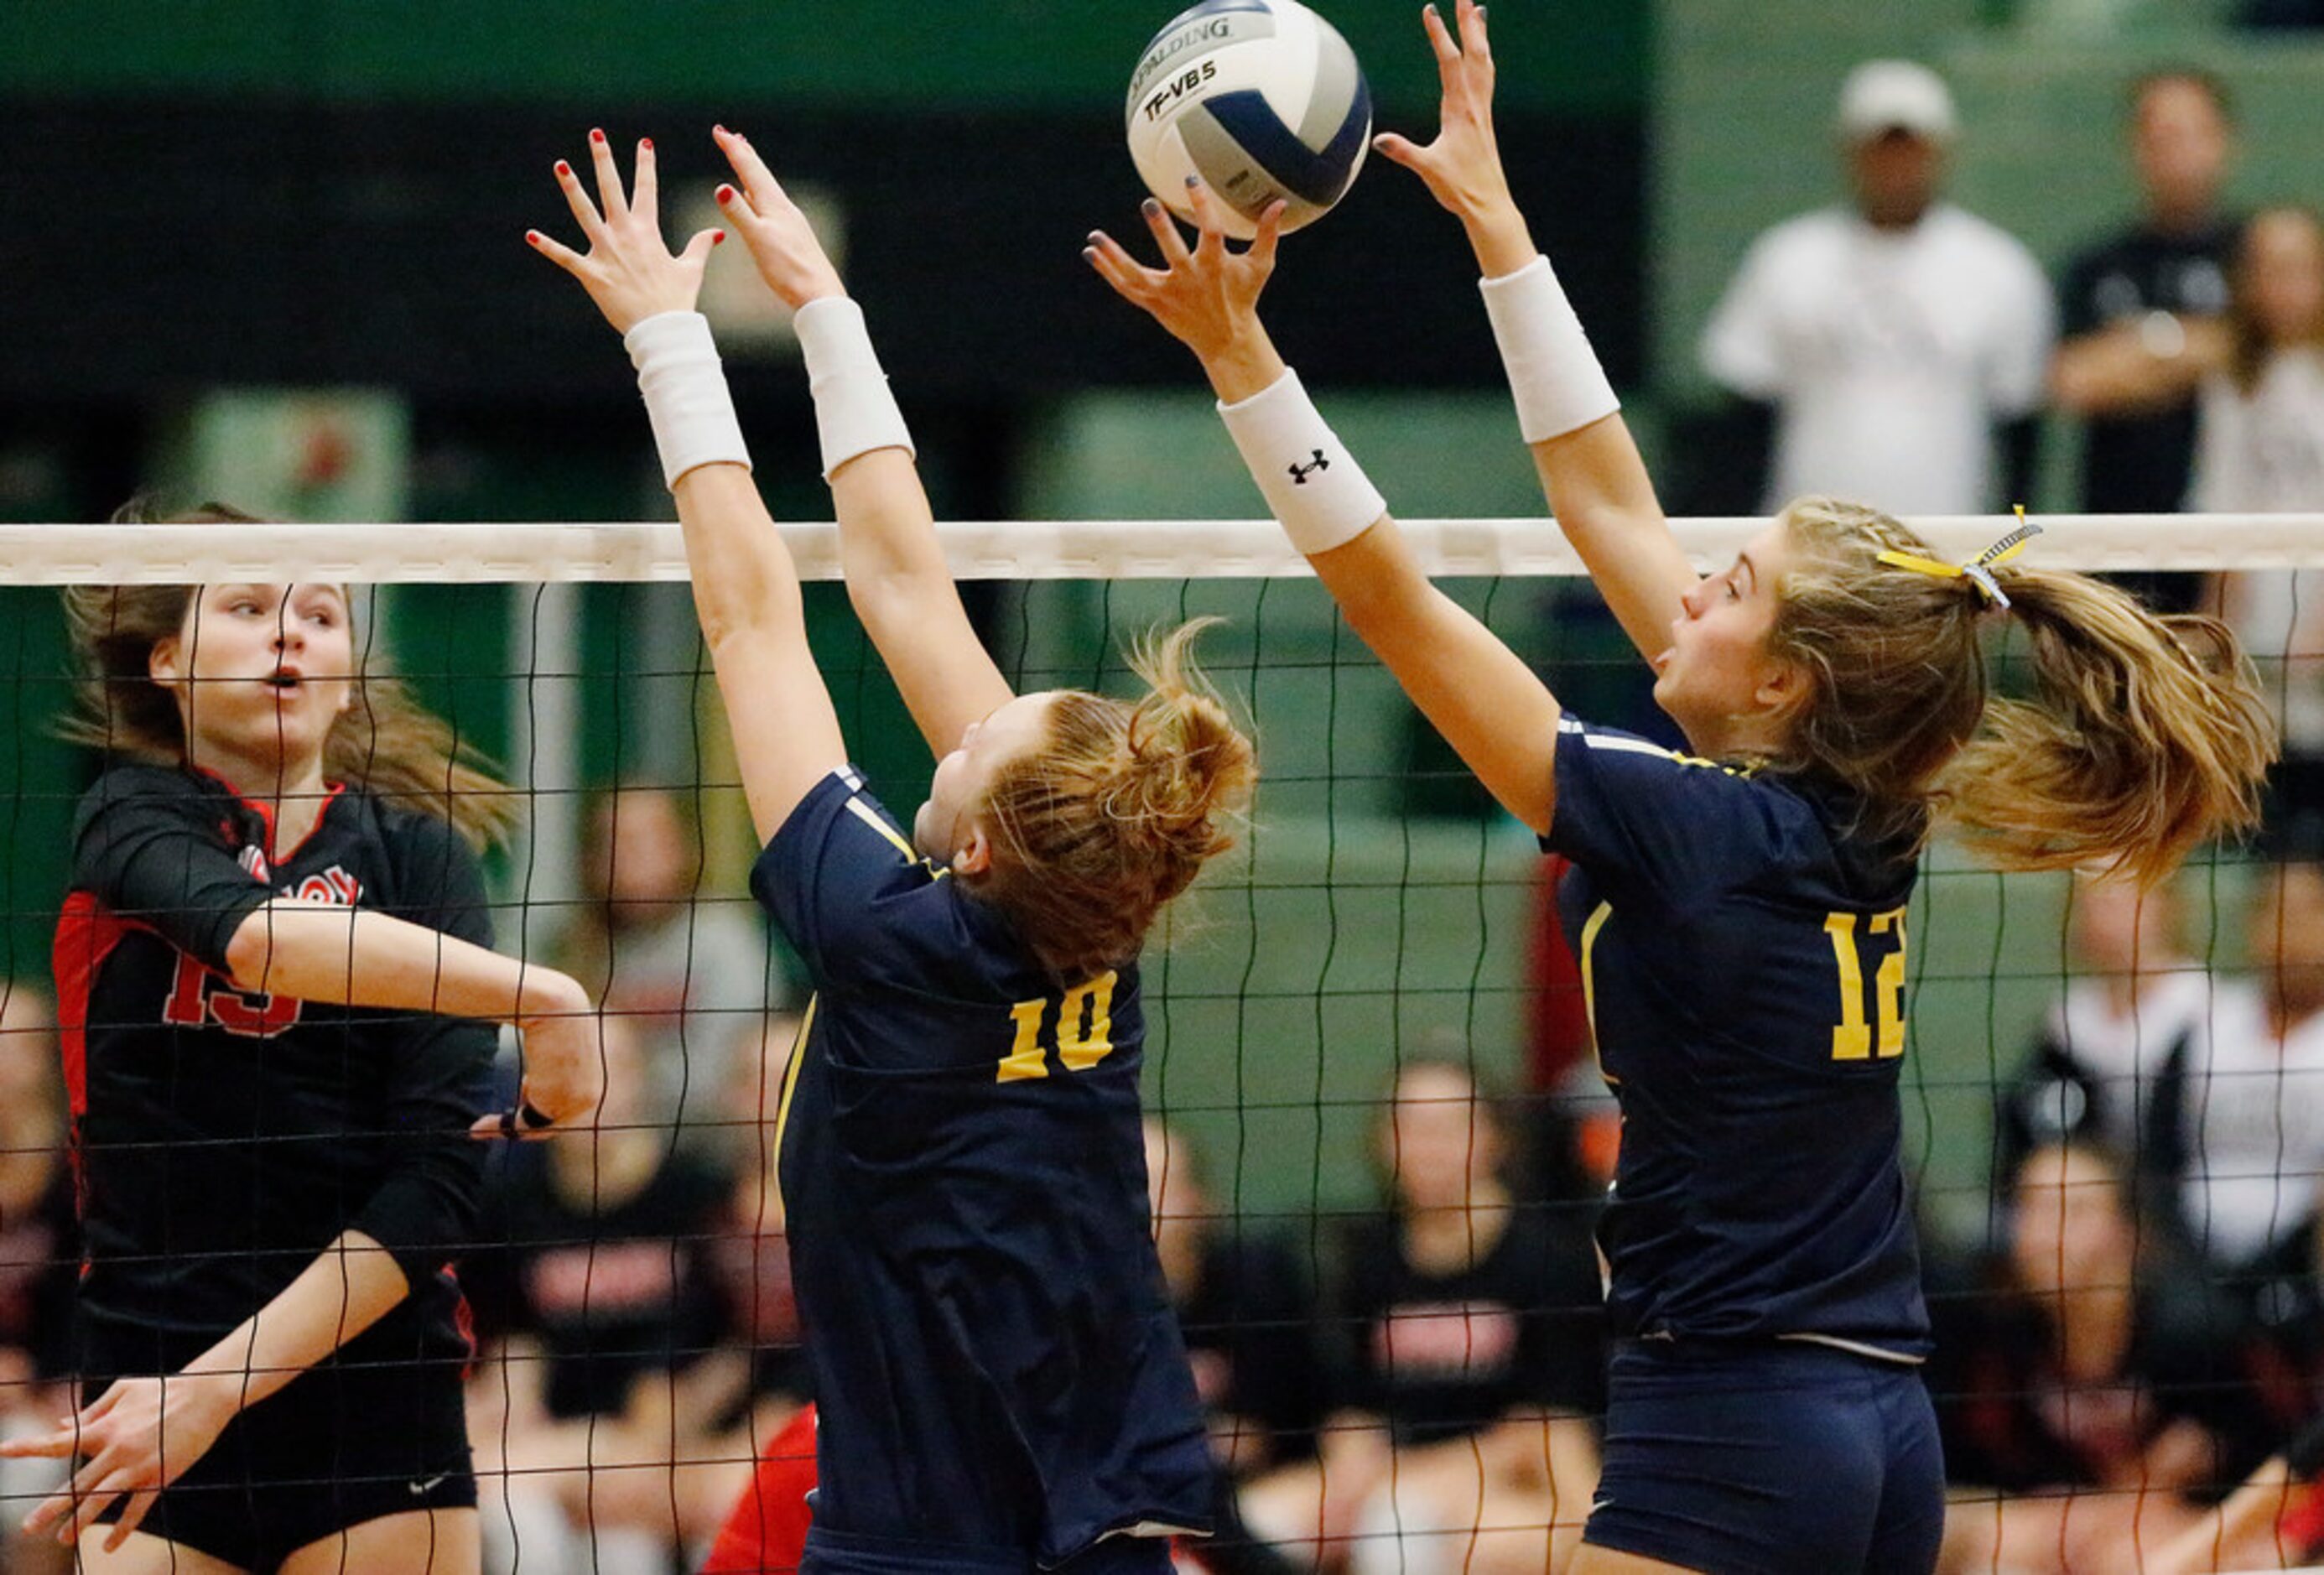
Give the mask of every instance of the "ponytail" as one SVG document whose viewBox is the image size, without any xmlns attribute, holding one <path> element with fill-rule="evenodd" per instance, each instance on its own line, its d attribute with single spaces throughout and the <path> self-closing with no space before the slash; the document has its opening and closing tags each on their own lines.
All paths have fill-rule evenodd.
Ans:
<svg viewBox="0 0 2324 1575">
<path fill-rule="evenodd" d="M 2276 749 L 2275 731 L 2252 671 L 2227 626 L 2205 615 L 2156 616 L 2118 588 L 2077 574 L 2020 569 L 2004 577 L 2012 612 L 2030 637 L 2034 686 L 2031 699 L 1989 699 L 1978 735 L 1944 770 L 1937 788 L 1943 811 L 1986 861 L 2006 870 L 2054 870 L 2103 861 L 2150 885 L 2173 870 L 2198 844 L 2223 833 L 2246 834 L 2259 824 L 2261 786 Z"/>
<path fill-rule="evenodd" d="M 1788 745 L 1771 764 L 1837 780 L 1860 797 L 1871 835 L 1924 835 L 1937 819 L 1950 821 L 1986 862 L 2025 871 L 2108 863 L 2152 884 L 2202 841 L 2254 828 L 2276 737 L 2253 672 L 2227 626 L 2207 616 L 2157 617 L 2124 592 L 2082 575 L 1995 566 L 1980 576 L 1951 574 L 1928 558 L 1929 547 L 1894 518 L 1858 505 L 1805 497 L 1783 515 L 1799 561 L 1784 577 L 1770 651 L 1805 667 L 1814 682 Z M 2027 700 L 1989 696 L 1982 631 L 1997 588 L 2031 640 L 2034 687 Z"/>
<path fill-rule="evenodd" d="M 1001 769 L 988 790 L 985 808 L 994 843 L 993 867 L 975 882 L 978 892 L 1010 914 L 1043 967 L 1061 980 L 1074 981 L 1131 959 L 1161 908 L 1187 888 L 1207 861 L 1234 845 L 1231 824 L 1245 806 L 1257 778 L 1255 751 L 1192 660 L 1191 645 L 1215 619 L 1197 619 L 1134 653 L 1131 666 L 1150 690 L 1133 705 L 1082 691 L 1065 691 L 1055 702 L 1042 743 Z"/>
</svg>

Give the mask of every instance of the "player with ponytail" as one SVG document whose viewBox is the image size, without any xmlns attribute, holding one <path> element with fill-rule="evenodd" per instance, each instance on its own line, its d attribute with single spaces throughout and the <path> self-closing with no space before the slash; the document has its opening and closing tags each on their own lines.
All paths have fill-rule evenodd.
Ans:
<svg viewBox="0 0 2324 1575">
<path fill-rule="evenodd" d="M 1624 1113 L 1618 1175 L 1600 1231 L 1615 1334 L 1603 1470 L 1574 1571 L 1925 1571 L 1934 1564 L 1944 1517 L 1942 1458 L 1919 1367 L 1930 1342 L 1901 1156 L 1906 918 L 1923 844 L 1945 822 L 1999 868 L 2051 869 L 2099 862 L 2156 877 L 2203 839 L 2251 825 L 2273 739 L 2246 666 L 2218 623 L 2154 617 L 2096 581 L 2020 566 L 2030 527 L 1955 565 L 1877 511 L 1812 498 L 1792 503 L 1717 575 L 1698 577 L 1670 530 L 1586 336 L 1509 196 L 1490 123 L 1493 68 L 1482 7 L 1459 0 L 1454 25 L 1424 13 L 1443 86 L 1442 133 L 1427 146 L 1385 135 L 1379 151 L 1416 171 L 1469 232 L 1522 425 L 1558 522 L 1655 676 L 1655 697 L 1689 741 L 1685 754 L 1577 720 L 1501 641 L 1427 582 L 1376 492 L 1287 372 L 1256 315 L 1280 228 L 1271 216 L 1246 253 L 1227 251 L 1210 194 L 1197 189 L 1198 244 L 1149 204 L 1160 269 L 1096 234 L 1086 255 L 1107 281 L 1197 353 L 1254 479 L 1352 626 L 1500 802 L 1574 865 L 1559 898 L 1583 974 L 1600 1064 Z M 2019 622 L 2033 644 L 2033 694 L 2024 701 L 1990 695 L 1982 639 L 1998 616 Z"/>
<path fill-rule="evenodd" d="M 1167 1571 L 1168 1533 L 1205 1528 L 1211 1491 L 1207 1438 L 1149 1234 L 1139 1093 L 1144 1023 L 1136 955 L 1157 915 L 1222 849 L 1256 776 L 1253 751 L 1191 663 L 1192 624 L 1166 638 L 1139 667 L 1152 689 L 1135 704 L 1075 691 L 1014 694 L 970 626 L 939 547 L 908 435 L 853 303 L 803 217 L 743 139 L 721 129 L 717 140 L 737 173 L 719 199 L 776 294 L 797 310 L 852 600 L 939 763 L 908 840 L 850 769 L 829 695 L 807 646 L 796 569 L 758 494 L 706 323 L 693 309 L 712 233 L 671 257 L 655 216 L 653 152 L 642 143 L 628 195 L 602 134 L 592 134 L 600 209 L 565 165 L 558 176 L 589 247 L 586 256 L 536 234 L 531 243 L 576 277 L 630 347 L 686 537 L 695 590 L 762 852 L 751 882 L 817 987 L 781 1096 L 777 1142 L 794 1272 L 817 1403 L 817 1482 L 807 1570 Z"/>
</svg>

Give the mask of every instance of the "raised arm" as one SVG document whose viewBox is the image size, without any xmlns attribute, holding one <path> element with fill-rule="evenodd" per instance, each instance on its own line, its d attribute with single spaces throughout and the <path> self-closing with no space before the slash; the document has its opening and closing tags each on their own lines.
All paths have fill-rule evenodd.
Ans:
<svg viewBox="0 0 2324 1575">
<path fill-rule="evenodd" d="M 1271 508 L 1336 601 L 1351 627 L 1396 677 L 1405 691 L 1500 803 L 1538 834 L 1547 832 L 1554 806 L 1554 760 L 1559 706 L 1545 685 L 1496 635 L 1429 582 L 1385 507 L 1286 367 L 1257 317 L 1257 300 L 1275 261 L 1281 204 L 1263 216 L 1249 252 L 1228 252 L 1212 194 L 1198 186 L 1192 194 L 1203 233 L 1190 252 L 1174 221 L 1150 199 L 1144 211 L 1166 262 L 1160 270 L 1143 267 L 1111 237 L 1093 233 L 1087 256 L 1110 285 L 1194 351 L 1219 397 L 1223 416 Z"/>
<path fill-rule="evenodd" d="M 1383 156 L 1415 171 L 1467 231 L 1481 271 L 1488 310 L 1516 395 L 1522 426 L 1552 511 L 1631 640 L 1649 660 L 1667 648 L 1683 595 L 1699 580 L 1668 526 L 1648 475 L 1578 321 L 1509 193 L 1490 115 L 1495 77 L 1483 7 L 1470 0 L 1457 0 L 1458 41 L 1432 4 L 1424 10 L 1424 23 L 1438 64 L 1443 95 L 1440 134 L 1426 146 L 1385 133 L 1374 143 Z"/>
<path fill-rule="evenodd" d="M 707 323 L 694 309 L 708 253 L 724 232 L 702 231 L 674 256 L 663 243 L 659 222 L 654 155 L 650 141 L 639 143 L 634 193 L 627 196 L 603 132 L 592 131 L 591 143 L 602 215 L 568 164 L 559 161 L 556 176 L 590 249 L 581 254 L 537 232 L 527 232 L 530 243 L 577 280 L 630 347 L 684 534 L 696 610 L 726 711 L 753 824 L 761 841 L 769 840 L 816 781 L 845 763 L 845 750 L 830 696 L 809 649 L 797 568 L 755 486 Z"/>
<path fill-rule="evenodd" d="M 936 756 L 956 748 L 966 728 L 1010 700 L 1012 692 L 972 627 L 941 548 L 908 434 L 872 348 L 863 320 L 806 218 L 746 139 L 720 126 L 714 136 L 735 171 L 739 186 L 721 187 L 718 198 L 774 294 L 793 309 L 817 410 L 825 477 L 832 489 L 850 600 Z"/>
</svg>

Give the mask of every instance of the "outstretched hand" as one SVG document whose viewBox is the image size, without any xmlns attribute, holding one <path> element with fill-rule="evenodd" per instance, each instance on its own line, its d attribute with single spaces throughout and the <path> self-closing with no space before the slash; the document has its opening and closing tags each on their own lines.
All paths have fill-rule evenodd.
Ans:
<svg viewBox="0 0 2324 1575">
<path fill-rule="evenodd" d="M 795 309 L 813 299 L 844 294 L 843 282 L 807 219 L 745 137 L 723 126 L 714 128 L 714 140 L 728 160 L 740 184 L 719 187 L 715 198 L 743 240 L 763 280 L 782 303 Z"/>
<path fill-rule="evenodd" d="M 1489 275 L 1499 275 L 1529 261 L 1535 252 L 1509 191 L 1492 120 L 1495 68 L 1488 35 L 1485 7 L 1472 0 L 1455 0 L 1458 39 L 1433 3 L 1423 8 L 1424 26 L 1438 65 L 1442 95 L 1439 132 L 1433 141 L 1422 145 L 1393 132 L 1376 136 L 1372 146 L 1385 158 L 1416 173 L 1440 204 L 1468 226 Z"/>
<path fill-rule="evenodd" d="M 1157 200 L 1148 198 L 1141 211 L 1160 249 L 1162 267 L 1147 267 L 1103 231 L 1092 231 L 1084 255 L 1116 293 L 1148 313 L 1197 355 L 1224 399 L 1238 399 L 1266 386 L 1282 370 L 1258 318 L 1257 303 L 1274 269 L 1285 204 L 1278 199 L 1259 216 L 1253 242 L 1240 253 L 1228 250 L 1215 198 L 1205 183 L 1190 179 L 1188 190 L 1200 234 L 1190 249 L 1176 222 Z M 1232 392 L 1227 383 L 1249 381 L 1237 373 L 1239 365 L 1259 362 L 1245 373 L 1273 367 L 1258 387 Z"/>
<path fill-rule="evenodd" d="M 669 251 L 660 232 L 654 152 L 650 139 L 641 139 L 636 157 L 634 189 L 626 195 L 612 150 L 602 130 L 592 130 L 589 136 L 599 198 L 594 203 L 570 164 L 561 160 L 554 166 L 557 181 L 589 246 L 586 255 L 538 231 L 527 231 L 527 242 L 579 281 L 615 330 L 625 335 L 638 321 L 664 312 L 691 310 L 696 303 L 709 251 L 724 237 L 722 230 L 699 231 L 675 256 Z"/>
</svg>

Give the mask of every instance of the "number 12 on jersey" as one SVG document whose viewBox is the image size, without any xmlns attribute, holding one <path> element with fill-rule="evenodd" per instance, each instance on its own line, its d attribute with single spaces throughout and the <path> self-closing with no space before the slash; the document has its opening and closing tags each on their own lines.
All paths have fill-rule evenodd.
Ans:
<svg viewBox="0 0 2324 1575">
<path fill-rule="evenodd" d="M 1893 944 L 1880 961 L 1873 980 L 1873 1001 L 1868 1012 L 1864 969 L 1858 937 L 1858 915 L 1842 912 L 1831 913 L 1824 923 L 1837 962 L 1840 1021 L 1832 1028 L 1831 1053 L 1834 1061 L 1860 1061 L 1873 1058 L 1877 1051 L 1869 1017 L 1877 1022 L 1877 1057 L 1882 1060 L 1902 1056 L 1904 1047 L 1903 998 L 1906 962 L 1905 908 L 1898 908 L 1869 916 L 1869 933 L 1873 937 L 1894 936 Z"/>
<path fill-rule="evenodd" d="M 1112 1050 L 1111 1005 L 1118 975 L 1111 970 L 1065 993 L 1057 1002 L 1053 1044 L 1065 1070 L 1075 1073 L 1089 1070 Z M 1042 1031 L 1050 1004 L 1046 997 L 1018 1002 L 1010 1009 L 1016 1034 L 1010 1053 L 1000 1062 L 995 1081 L 1003 1082 L 1048 1077 L 1047 1049 Z"/>
</svg>

